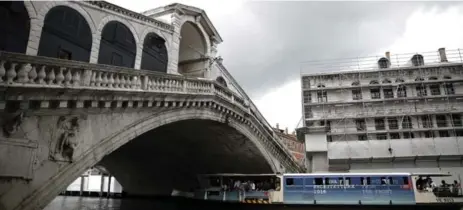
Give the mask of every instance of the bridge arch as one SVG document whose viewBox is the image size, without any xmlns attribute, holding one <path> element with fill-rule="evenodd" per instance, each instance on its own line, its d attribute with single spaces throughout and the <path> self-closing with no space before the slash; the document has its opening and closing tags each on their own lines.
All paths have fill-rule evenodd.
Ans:
<svg viewBox="0 0 463 210">
<path fill-rule="evenodd" d="M 92 30 L 87 20 L 80 12 L 73 8 L 67 6 L 59 5 L 51 8 L 45 15 L 38 48 L 38 56 L 57 57 L 63 59 L 74 60 L 88 62 L 90 59 L 92 44 Z"/>
<path fill-rule="evenodd" d="M 166 43 L 165 39 L 154 32 L 150 32 L 144 36 L 143 47 L 141 61 L 141 69 L 157 71 L 167 73 L 168 61 L 169 57 L 168 56 L 168 52 Z"/>
<path fill-rule="evenodd" d="M 138 40 L 134 38 L 139 36 L 131 30 L 127 25 L 116 20 L 114 20 L 105 24 L 102 30 L 101 35 L 100 47 L 99 48 L 98 63 L 126 67 L 130 68 L 134 68 L 136 60 Z"/>
<path fill-rule="evenodd" d="M 31 25 L 30 17 L 35 14 L 31 10 L 30 6 L 26 6 L 25 2 L 17 1 L 8 1 L 6 2 L 0 2 L 0 51 L 6 51 L 18 53 L 25 53 L 27 49 Z"/>
<path fill-rule="evenodd" d="M 271 156 L 260 142 L 258 136 L 254 133 L 252 129 L 239 122 L 231 120 L 226 124 L 222 124 L 226 121 L 224 113 L 217 110 L 207 109 L 175 109 L 168 111 L 164 111 L 160 113 L 154 113 L 147 116 L 147 113 L 140 113 L 140 118 L 116 133 L 108 133 L 104 138 L 95 140 L 93 144 L 86 150 L 77 155 L 73 158 L 73 162 L 60 166 L 60 169 L 54 174 L 47 173 L 50 177 L 46 179 L 42 178 L 43 183 L 36 183 L 37 188 L 31 190 L 25 195 L 15 189 L 8 193 L 11 196 L 21 194 L 28 198 L 21 202 L 17 207 L 29 209 L 34 206 L 44 207 L 65 187 L 71 183 L 87 169 L 99 163 L 105 156 L 110 157 L 112 153 L 142 135 L 146 133 L 172 124 L 179 123 L 191 120 L 198 120 L 221 124 L 235 130 L 239 134 L 245 137 L 253 145 L 257 148 L 260 157 L 264 159 L 268 167 L 267 173 L 279 171 L 277 166 Z M 89 127 L 95 127 L 98 122 L 105 123 L 94 118 L 92 123 L 85 126 L 89 130 L 93 130 Z M 109 169 L 111 171 L 111 164 L 105 164 Z M 116 176 L 117 180 L 122 180 L 121 184 L 124 185 L 123 180 Z M 24 188 L 16 188 L 20 191 Z M 104 166 L 106 161 L 102 161 Z"/>
<path fill-rule="evenodd" d="M 202 29 L 199 25 L 194 22 L 189 20 L 185 20 L 181 25 L 180 30 L 180 42 L 179 46 L 178 67 L 178 72 L 183 75 L 203 77 L 202 72 L 201 72 L 205 67 L 201 60 L 207 58 L 209 51 L 209 44 L 206 33 Z"/>
</svg>

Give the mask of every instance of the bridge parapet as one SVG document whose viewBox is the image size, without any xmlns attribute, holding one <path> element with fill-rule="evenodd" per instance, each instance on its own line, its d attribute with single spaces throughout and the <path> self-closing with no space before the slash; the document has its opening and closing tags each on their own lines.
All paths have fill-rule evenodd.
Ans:
<svg viewBox="0 0 463 210">
<path fill-rule="evenodd" d="M 292 172 L 300 172 L 304 171 L 293 158 L 285 146 L 280 143 L 276 138 L 278 138 L 250 108 L 245 99 L 213 80 L 190 78 L 181 76 L 107 65 L 89 63 L 67 60 L 5 52 L 0 52 L 0 88 L 10 90 L 26 88 L 30 90 L 59 89 L 66 91 L 95 92 L 106 92 L 105 100 L 65 100 L 58 95 L 53 101 L 58 101 L 55 108 L 65 107 L 70 108 L 79 108 L 92 107 L 109 108 L 124 107 L 123 100 L 115 100 L 111 93 L 117 92 L 129 95 L 136 93 L 145 97 L 142 106 L 149 107 L 154 102 L 149 100 L 151 94 L 162 95 L 166 97 L 171 95 L 204 96 L 215 96 L 232 105 L 225 108 L 219 107 L 226 116 L 234 119 L 250 127 L 259 137 L 266 149 L 285 167 L 281 169 Z M 8 108 L 9 101 L 24 101 L 26 97 L 20 94 L 8 94 L 5 101 L 0 102 L 0 109 Z M 29 108 L 49 106 L 49 101 L 42 101 L 41 96 L 31 97 L 26 98 L 36 103 L 29 103 Z M 170 106 L 166 103 L 157 105 L 164 106 Z M 171 103 L 179 103 L 174 101 Z"/>
</svg>

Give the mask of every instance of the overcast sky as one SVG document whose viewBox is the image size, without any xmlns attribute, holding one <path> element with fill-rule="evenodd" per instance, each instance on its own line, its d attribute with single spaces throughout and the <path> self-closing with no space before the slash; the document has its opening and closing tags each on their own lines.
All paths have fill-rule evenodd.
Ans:
<svg viewBox="0 0 463 210">
<path fill-rule="evenodd" d="M 133 1 L 121 0 L 109 0 L 113 3 L 138 12 L 175 2 L 187 4 L 204 9 L 224 40 L 218 49 L 223 58 L 226 67 L 253 100 L 267 120 L 274 125 L 279 122 L 280 127 L 288 127 L 293 130 L 301 118 L 300 62 L 312 60 L 377 55 L 383 55 L 385 51 L 400 52 L 435 51 L 439 48 L 455 49 L 463 46 L 463 2 L 351 2 L 263 1 L 225 0 L 137 0 Z"/>
</svg>

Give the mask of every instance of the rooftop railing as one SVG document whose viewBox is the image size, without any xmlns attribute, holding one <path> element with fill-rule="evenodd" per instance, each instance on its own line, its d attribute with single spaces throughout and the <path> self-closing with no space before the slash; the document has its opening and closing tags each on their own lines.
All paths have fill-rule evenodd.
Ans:
<svg viewBox="0 0 463 210">
<path fill-rule="evenodd" d="M 375 56 L 351 58 L 320 60 L 309 61 L 301 63 L 301 75 L 327 75 L 337 73 L 345 73 L 363 71 L 379 71 L 377 70 L 385 71 L 393 69 L 406 68 L 416 68 L 441 65 L 450 64 L 456 64 L 463 63 L 463 55 L 462 57 L 463 49 L 446 50 L 442 48 L 437 51 L 397 54 L 389 54 L 388 52 L 383 56 Z"/>
</svg>

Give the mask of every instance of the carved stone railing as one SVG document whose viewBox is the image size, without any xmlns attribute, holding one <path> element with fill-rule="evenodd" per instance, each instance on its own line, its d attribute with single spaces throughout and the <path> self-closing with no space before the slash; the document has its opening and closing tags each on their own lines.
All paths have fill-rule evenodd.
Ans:
<svg viewBox="0 0 463 210">
<path fill-rule="evenodd" d="M 119 13 L 123 15 L 137 19 L 141 21 L 147 22 L 156 26 L 172 31 L 175 30 L 173 26 L 163 22 L 156 20 L 152 18 L 133 11 L 124 8 L 110 3 L 105 1 L 82 1 L 84 2 L 93 5 Z"/>
<path fill-rule="evenodd" d="M 140 70 L 136 70 L 129 68 L 98 64 L 93 64 L 69 60 L 65 60 L 46 57 L 34 56 L 0 51 L 0 87 L 63 88 L 107 90 L 116 91 L 155 92 L 164 93 L 171 93 L 215 95 L 237 106 L 248 115 L 249 119 L 263 134 L 270 145 L 286 165 L 301 171 L 289 152 L 277 139 L 273 132 L 268 131 L 267 125 L 252 112 L 243 98 L 214 80 L 193 79 L 182 76 L 166 74 L 153 71 Z"/>
<path fill-rule="evenodd" d="M 289 151 L 289 148 L 285 145 L 281 143 L 282 139 L 275 133 L 270 124 L 263 116 L 257 108 L 257 107 L 243 89 L 239 86 L 237 82 L 234 78 L 221 62 L 217 62 L 220 71 L 229 79 L 235 84 L 237 84 L 235 86 L 240 93 L 244 96 L 244 99 L 239 98 L 234 100 L 243 100 L 242 103 L 247 105 L 245 106 L 249 108 L 250 112 L 255 118 L 259 119 L 260 122 L 265 130 L 276 139 L 277 144 L 285 151 Z M 298 161 L 294 158 L 292 159 L 297 162 Z M 305 169 L 301 169 L 301 170 L 306 171 Z M 303 168 L 306 166 L 300 166 Z M 293 157 L 291 154 L 290 157 Z"/>
</svg>

